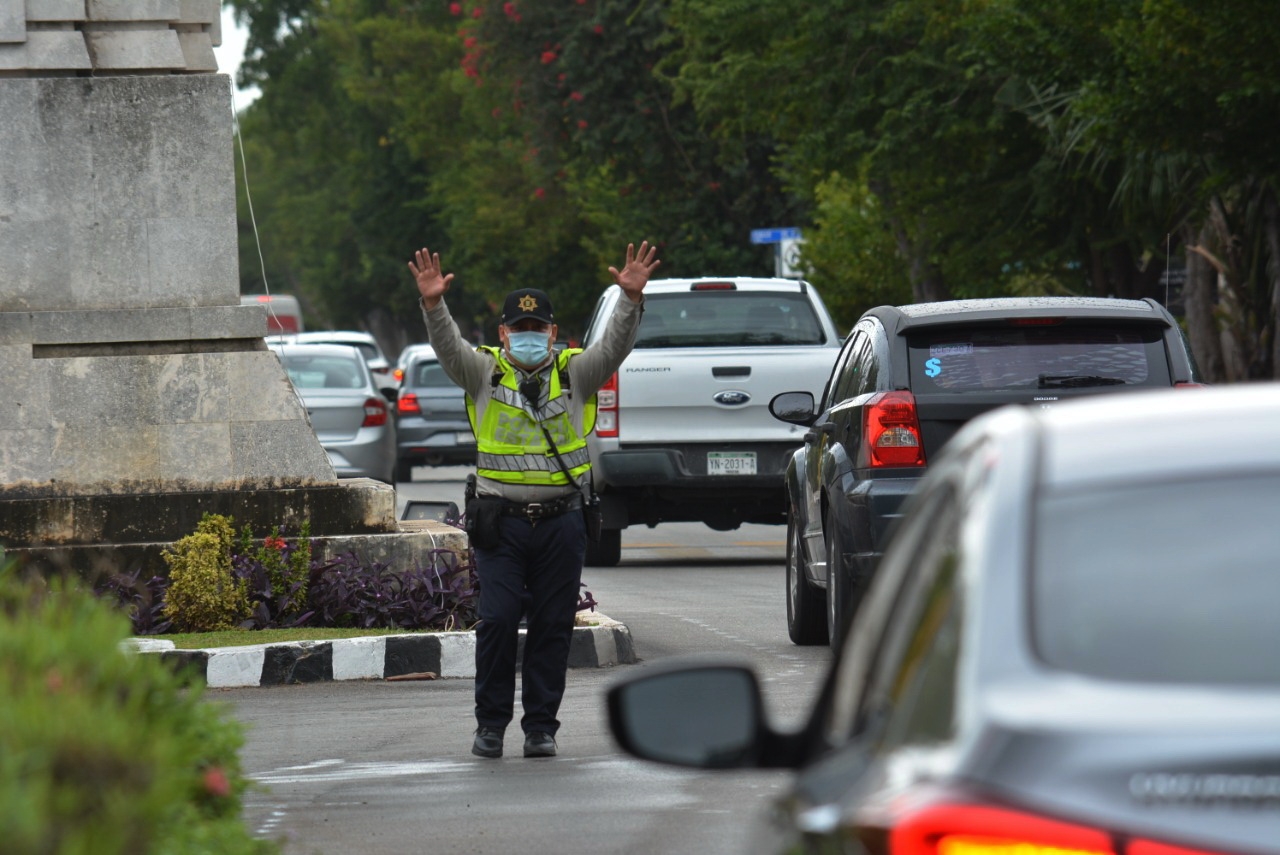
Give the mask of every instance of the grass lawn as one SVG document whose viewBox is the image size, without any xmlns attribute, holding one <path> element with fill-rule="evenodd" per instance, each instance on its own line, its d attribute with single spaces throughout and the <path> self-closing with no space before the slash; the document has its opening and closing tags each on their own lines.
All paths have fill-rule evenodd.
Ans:
<svg viewBox="0 0 1280 855">
<path fill-rule="evenodd" d="M 146 636 L 146 638 L 173 641 L 177 649 L 196 649 L 253 645 L 297 641 L 311 641 L 413 633 L 412 630 L 366 629 L 348 628 L 289 628 L 285 629 L 251 630 L 231 630 L 216 632 L 190 633 Z"/>
</svg>

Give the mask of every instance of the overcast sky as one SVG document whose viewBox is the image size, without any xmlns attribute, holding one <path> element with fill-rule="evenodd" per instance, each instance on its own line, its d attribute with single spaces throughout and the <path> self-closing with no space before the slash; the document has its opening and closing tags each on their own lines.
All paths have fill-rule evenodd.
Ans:
<svg viewBox="0 0 1280 855">
<path fill-rule="evenodd" d="M 228 74 L 234 79 L 244 53 L 247 31 L 237 26 L 231 9 L 223 7 L 222 12 L 222 46 L 213 48 L 220 72 Z M 254 88 L 246 91 L 237 90 L 234 101 L 237 112 L 241 110 L 257 97 L 260 91 Z"/>
</svg>

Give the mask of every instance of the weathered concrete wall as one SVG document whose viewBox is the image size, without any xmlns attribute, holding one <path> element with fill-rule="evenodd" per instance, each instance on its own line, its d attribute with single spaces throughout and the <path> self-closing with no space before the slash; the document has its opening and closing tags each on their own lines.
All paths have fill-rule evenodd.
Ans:
<svg viewBox="0 0 1280 855">
<path fill-rule="evenodd" d="M 101 73 L 211 72 L 218 70 L 212 48 L 221 44 L 220 7 L 218 0 L 0 0 L 0 75 L 41 76 L 52 74 L 92 70 Z"/>
<path fill-rule="evenodd" d="M 0 246 L 0 498 L 258 489 L 335 484 L 334 472 L 282 367 L 265 345 L 266 315 L 260 306 L 240 306 L 230 79 L 215 72 L 212 45 L 220 43 L 218 0 L 0 0 Z"/>
</svg>

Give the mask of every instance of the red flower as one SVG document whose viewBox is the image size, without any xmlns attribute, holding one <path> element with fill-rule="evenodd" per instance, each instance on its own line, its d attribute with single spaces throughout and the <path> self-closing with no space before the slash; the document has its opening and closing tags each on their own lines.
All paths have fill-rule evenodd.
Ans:
<svg viewBox="0 0 1280 855">
<path fill-rule="evenodd" d="M 474 47 L 477 43 L 477 38 L 473 36 L 469 36 L 465 38 L 463 43 L 465 48 L 470 48 Z"/>
<path fill-rule="evenodd" d="M 269 536 L 264 539 L 264 546 L 273 549 L 283 549 L 287 546 L 286 541 L 282 538 Z"/>
<path fill-rule="evenodd" d="M 579 120 L 577 124 L 579 129 L 586 129 L 588 126 L 588 122 L 585 120 Z"/>
<path fill-rule="evenodd" d="M 549 64 L 553 62 L 557 59 L 557 54 L 551 50 L 546 50 L 541 55 L 541 64 Z"/>
<path fill-rule="evenodd" d="M 449 11 L 451 15 L 455 16 L 459 16 L 462 12 L 462 8 L 461 3 L 455 2 L 449 4 Z"/>
<path fill-rule="evenodd" d="M 481 7 L 476 7 L 472 12 L 473 19 L 477 19 L 481 18 L 483 13 Z"/>
<path fill-rule="evenodd" d="M 491 111 L 491 115 L 495 118 L 499 118 L 502 112 L 501 108 L 496 107 Z"/>
<path fill-rule="evenodd" d="M 596 24 L 593 28 L 593 32 L 598 35 L 602 35 L 604 31 L 604 28 L 602 24 Z"/>
<path fill-rule="evenodd" d="M 575 101 L 582 101 L 584 96 L 580 92 L 574 91 L 570 93 L 570 98 Z"/>
<path fill-rule="evenodd" d="M 202 777 L 202 783 L 206 791 L 212 796 L 224 798 L 231 794 L 231 785 L 226 773 L 221 767 L 214 766 L 205 770 Z"/>
<path fill-rule="evenodd" d="M 516 10 L 514 2 L 505 2 L 503 5 L 503 12 L 510 18 L 516 18 L 517 16 Z"/>
<path fill-rule="evenodd" d="M 541 199 L 545 197 L 545 191 L 543 187 L 539 187 L 535 189 L 534 194 L 536 198 Z"/>
</svg>

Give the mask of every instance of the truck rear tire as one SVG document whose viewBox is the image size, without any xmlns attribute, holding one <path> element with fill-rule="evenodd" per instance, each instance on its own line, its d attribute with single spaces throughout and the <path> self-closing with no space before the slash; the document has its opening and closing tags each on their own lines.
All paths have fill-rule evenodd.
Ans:
<svg viewBox="0 0 1280 855">
<path fill-rule="evenodd" d="M 621 529 L 601 529 L 599 543 L 588 543 L 584 562 L 586 566 L 609 567 L 615 566 L 619 563 L 621 555 Z"/>
</svg>

